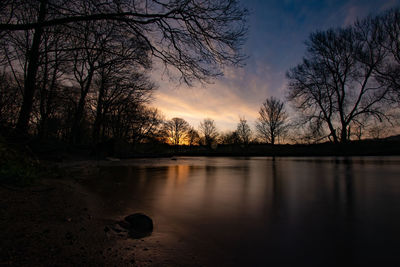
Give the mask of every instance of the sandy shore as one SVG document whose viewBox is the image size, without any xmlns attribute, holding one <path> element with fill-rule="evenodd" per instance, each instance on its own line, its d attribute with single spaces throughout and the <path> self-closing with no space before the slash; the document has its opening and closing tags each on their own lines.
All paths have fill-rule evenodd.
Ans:
<svg viewBox="0 0 400 267">
<path fill-rule="evenodd" d="M 41 181 L 40 185 L 24 188 L 0 187 L 0 195 L 1 199 L 0 206 L 0 266 L 122 266 L 137 265 L 135 259 L 135 244 L 138 240 L 125 243 L 125 248 L 119 240 L 123 237 L 106 230 L 105 226 L 110 223 L 88 210 L 87 201 L 90 196 L 79 190 L 79 184 L 71 179 L 46 179 Z"/>
<path fill-rule="evenodd" d="M 125 232 L 115 232 L 109 226 L 124 218 L 110 218 L 99 213 L 99 207 L 102 203 L 92 204 L 98 200 L 82 188 L 82 180 L 68 177 L 54 179 L 42 179 L 37 185 L 23 188 L 0 186 L 0 266 L 202 266 L 210 264 L 205 257 L 199 258 L 196 252 L 180 240 L 174 240 L 162 233 L 155 233 L 148 237 L 140 239 L 130 239 Z"/>
</svg>

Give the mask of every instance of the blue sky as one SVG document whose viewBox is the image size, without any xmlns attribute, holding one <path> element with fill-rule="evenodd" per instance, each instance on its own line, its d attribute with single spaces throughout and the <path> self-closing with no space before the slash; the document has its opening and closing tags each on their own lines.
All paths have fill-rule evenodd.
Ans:
<svg viewBox="0 0 400 267">
<path fill-rule="evenodd" d="M 154 76 L 160 86 L 155 95 L 154 106 L 159 108 L 167 118 L 178 117 L 183 118 L 196 128 L 202 119 L 209 117 L 215 120 L 218 128 L 222 131 L 235 129 L 240 116 L 245 117 L 252 127 L 257 117 L 258 110 L 265 98 L 273 96 L 284 99 L 286 84 L 285 72 L 300 63 L 305 51 L 304 43 L 313 31 L 349 25 L 359 18 L 380 13 L 390 8 L 400 6 L 400 0 L 389 0 L 385 1 L 373 0 L 352 0 L 348 1 L 320 0 L 276 0 L 270 1 L 264 0 L 242 0 L 241 3 L 250 11 L 248 40 L 242 49 L 249 57 L 244 68 L 226 68 L 224 76 L 207 85 L 199 85 L 189 88 L 184 85 L 178 85 L 164 76 Z"/>
</svg>

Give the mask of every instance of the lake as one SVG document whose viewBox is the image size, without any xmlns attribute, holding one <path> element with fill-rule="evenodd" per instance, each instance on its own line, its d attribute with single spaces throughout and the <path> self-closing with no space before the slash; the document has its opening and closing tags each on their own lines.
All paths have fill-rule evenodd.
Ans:
<svg viewBox="0 0 400 267">
<path fill-rule="evenodd" d="M 142 212 L 153 218 L 155 226 L 154 234 L 143 241 L 151 248 L 148 254 L 156 263 L 213 265 L 280 266 L 302 265 L 315 266 L 337 266 L 348 264 L 355 266 L 392 266 L 400 263 L 400 157 L 381 157 L 265 158 L 261 157 L 237 158 L 180 157 L 173 159 L 141 159 L 104 163 L 85 169 L 83 175 L 90 178 L 83 182 L 85 189 L 93 195 L 93 204 L 97 213 L 109 219 L 120 219 L 131 213 Z"/>
</svg>

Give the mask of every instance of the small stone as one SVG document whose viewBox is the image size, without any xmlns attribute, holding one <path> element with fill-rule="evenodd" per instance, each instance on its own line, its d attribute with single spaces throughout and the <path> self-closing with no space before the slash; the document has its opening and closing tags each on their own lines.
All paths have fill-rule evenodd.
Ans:
<svg viewBox="0 0 400 267">
<path fill-rule="evenodd" d="M 153 230 L 153 222 L 151 218 L 144 214 L 140 213 L 136 213 L 125 217 L 125 221 L 129 223 L 133 229 L 134 228 L 136 231 L 143 232 L 152 232 Z"/>
<path fill-rule="evenodd" d="M 153 229 L 153 222 L 151 218 L 144 214 L 140 213 L 136 213 L 125 217 L 125 221 L 119 222 L 119 225 L 129 231 L 129 237 L 137 239 L 142 238 L 148 236 L 152 233 Z"/>
</svg>

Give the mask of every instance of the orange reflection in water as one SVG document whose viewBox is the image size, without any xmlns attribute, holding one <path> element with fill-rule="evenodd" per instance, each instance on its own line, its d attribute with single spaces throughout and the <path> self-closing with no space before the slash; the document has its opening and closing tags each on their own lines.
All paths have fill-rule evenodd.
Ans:
<svg viewBox="0 0 400 267">
<path fill-rule="evenodd" d="M 187 165 L 176 165 L 172 166 L 169 166 L 168 168 L 167 175 L 168 183 L 170 184 L 171 182 L 176 186 L 184 185 L 187 181 L 189 175 L 190 169 L 191 168 Z"/>
</svg>

